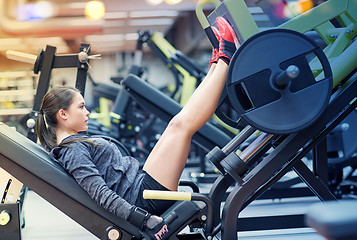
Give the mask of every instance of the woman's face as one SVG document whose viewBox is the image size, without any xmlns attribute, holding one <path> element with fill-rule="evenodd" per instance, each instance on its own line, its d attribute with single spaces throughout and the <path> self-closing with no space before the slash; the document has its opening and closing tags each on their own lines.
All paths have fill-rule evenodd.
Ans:
<svg viewBox="0 0 357 240">
<path fill-rule="evenodd" d="M 81 94 L 79 93 L 75 93 L 72 103 L 68 108 L 66 111 L 67 117 L 67 124 L 68 128 L 69 128 L 77 133 L 81 131 L 86 131 L 88 128 L 88 121 L 89 111 L 86 109 L 84 100 Z"/>
</svg>

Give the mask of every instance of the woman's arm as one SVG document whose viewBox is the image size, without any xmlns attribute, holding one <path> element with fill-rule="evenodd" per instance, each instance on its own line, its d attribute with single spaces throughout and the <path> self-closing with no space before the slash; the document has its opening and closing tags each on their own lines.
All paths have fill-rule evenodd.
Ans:
<svg viewBox="0 0 357 240">
<path fill-rule="evenodd" d="M 67 172 L 73 176 L 78 183 L 90 196 L 96 203 L 111 212 L 117 215 L 126 219 L 128 218 L 133 206 L 108 187 L 106 183 L 96 167 L 91 160 L 90 152 L 89 152 L 88 148 L 81 144 L 79 152 L 75 146 L 67 148 L 65 150 L 62 157 L 58 160 L 62 166 Z"/>
<path fill-rule="evenodd" d="M 84 190 L 87 191 L 91 198 L 95 199 L 95 202 L 109 211 L 127 220 L 140 229 L 145 239 L 153 239 L 160 240 L 168 231 L 168 227 L 163 219 L 160 217 L 146 213 L 145 218 L 138 222 L 138 217 L 135 213 L 137 209 L 109 188 L 96 167 L 91 160 L 90 151 L 89 153 L 88 148 L 82 145 L 80 149 L 74 150 L 71 147 L 66 149 L 65 153 L 65 157 L 60 158 L 60 163 L 75 179 Z M 143 218 L 139 215 L 139 219 Z"/>
</svg>

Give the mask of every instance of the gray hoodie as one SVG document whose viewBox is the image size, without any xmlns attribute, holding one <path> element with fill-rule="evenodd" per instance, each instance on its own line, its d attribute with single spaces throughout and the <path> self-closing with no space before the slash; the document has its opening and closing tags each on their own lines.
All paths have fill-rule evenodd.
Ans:
<svg viewBox="0 0 357 240">
<path fill-rule="evenodd" d="M 64 141 L 76 138 L 85 138 L 98 144 L 95 145 L 78 140 L 74 142 L 68 147 L 55 147 L 50 153 L 51 159 L 59 163 L 67 172 L 73 176 L 78 183 L 90 196 L 99 205 L 111 212 L 125 219 L 127 219 L 134 204 L 138 196 L 139 189 L 143 179 L 144 173 L 139 170 L 139 161 L 129 156 L 123 156 L 115 144 L 98 137 L 88 137 L 84 135 L 74 135 L 62 140 Z"/>
</svg>

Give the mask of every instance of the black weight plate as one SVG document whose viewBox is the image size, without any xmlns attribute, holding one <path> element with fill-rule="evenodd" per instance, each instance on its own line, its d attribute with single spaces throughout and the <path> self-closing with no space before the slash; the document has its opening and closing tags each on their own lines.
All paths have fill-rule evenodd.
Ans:
<svg viewBox="0 0 357 240">
<path fill-rule="evenodd" d="M 327 58 L 323 52 L 312 40 L 300 33 L 291 30 L 283 29 L 272 29 L 257 34 L 245 41 L 233 56 L 230 65 L 226 84 L 228 96 L 232 106 L 245 121 L 252 126 L 265 132 L 276 134 L 287 134 L 298 131 L 312 124 L 320 115 L 328 103 L 332 89 L 332 72 Z M 285 88 L 280 88 L 275 85 L 275 78 L 291 65 L 295 65 L 299 68 L 300 74 L 289 82 Z M 314 77 L 322 71 L 311 70 L 309 59 L 314 58 L 314 65 L 320 65 L 324 76 L 318 82 Z"/>
</svg>

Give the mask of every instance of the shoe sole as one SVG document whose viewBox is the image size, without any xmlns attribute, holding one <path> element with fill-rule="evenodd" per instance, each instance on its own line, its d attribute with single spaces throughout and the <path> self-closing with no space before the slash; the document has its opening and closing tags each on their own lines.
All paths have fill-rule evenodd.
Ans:
<svg viewBox="0 0 357 240">
<path fill-rule="evenodd" d="M 238 37 L 231 25 L 225 18 L 221 17 L 221 18 L 224 22 L 233 37 L 234 43 L 237 49 L 239 48 L 241 44 L 240 43 L 238 39 Z"/>
</svg>

